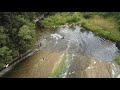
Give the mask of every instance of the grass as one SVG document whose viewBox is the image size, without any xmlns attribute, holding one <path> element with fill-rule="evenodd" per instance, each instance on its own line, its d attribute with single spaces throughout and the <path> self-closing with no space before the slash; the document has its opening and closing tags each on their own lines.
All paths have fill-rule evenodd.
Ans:
<svg viewBox="0 0 120 90">
<path fill-rule="evenodd" d="M 56 14 L 46 18 L 41 22 L 46 26 L 57 26 L 64 25 L 66 23 L 72 24 L 73 23 L 81 24 L 83 27 L 96 33 L 97 34 L 101 35 L 101 36 L 105 37 L 114 41 L 120 41 L 120 34 L 118 24 L 115 20 L 116 19 L 110 18 L 105 18 L 99 15 L 97 15 L 94 13 L 89 12 L 91 13 L 89 14 L 92 14 L 90 18 L 88 19 L 85 18 L 83 13 L 81 12 L 63 12 L 59 13 L 56 13 Z"/>
<path fill-rule="evenodd" d="M 51 77 L 61 77 L 59 75 L 63 74 L 62 73 L 62 71 L 63 73 L 66 68 L 66 60 L 69 60 L 69 56 L 66 52 L 54 66 L 53 70 L 51 74 Z"/>
<path fill-rule="evenodd" d="M 51 16 L 47 18 L 46 18 L 41 22 L 46 26 L 57 26 L 64 25 L 66 23 L 79 23 L 80 21 L 80 13 L 76 12 L 75 13 L 65 12 L 63 13 L 62 11 L 61 13 L 57 13 L 53 16 Z"/>
<path fill-rule="evenodd" d="M 89 19 L 85 19 L 83 18 L 82 22 L 82 26 L 87 29 L 92 31 L 99 35 L 100 35 L 114 41 L 118 41 L 119 43 L 120 39 L 120 34 L 118 26 L 119 26 L 118 23 L 117 24 L 114 20 L 110 19 L 112 20 L 105 18 L 104 18 L 101 16 L 95 16 Z"/>
<path fill-rule="evenodd" d="M 91 19 L 91 23 L 92 23 L 97 26 L 101 27 L 108 31 L 112 32 L 114 30 L 115 33 L 118 33 L 117 28 L 118 30 L 118 24 L 111 20 L 103 18 L 104 17 L 98 16 L 97 15 L 92 18 Z"/>
<path fill-rule="evenodd" d="M 119 65 L 120 65 L 120 54 L 118 55 L 117 55 L 114 61 Z"/>
</svg>

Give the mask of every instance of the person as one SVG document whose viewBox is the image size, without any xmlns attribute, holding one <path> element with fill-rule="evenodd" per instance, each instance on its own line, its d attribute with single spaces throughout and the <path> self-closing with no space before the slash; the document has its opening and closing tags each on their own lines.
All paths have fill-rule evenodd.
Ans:
<svg viewBox="0 0 120 90">
<path fill-rule="evenodd" d="M 20 58 L 24 55 L 20 54 Z"/>
<path fill-rule="evenodd" d="M 45 60 L 43 57 L 42 60 Z"/>
<path fill-rule="evenodd" d="M 43 45 L 40 43 L 39 46 L 40 47 Z"/>
<path fill-rule="evenodd" d="M 41 43 L 38 43 L 37 48 L 39 48 L 43 45 Z"/>
<path fill-rule="evenodd" d="M 8 64 L 4 67 L 8 67 L 10 65 Z"/>
<path fill-rule="evenodd" d="M 61 38 L 64 39 L 64 37 Z"/>
</svg>

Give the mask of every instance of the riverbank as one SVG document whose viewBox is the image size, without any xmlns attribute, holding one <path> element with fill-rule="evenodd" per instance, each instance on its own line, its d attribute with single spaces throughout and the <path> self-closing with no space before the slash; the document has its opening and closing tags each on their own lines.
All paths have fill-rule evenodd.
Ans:
<svg viewBox="0 0 120 90">
<path fill-rule="evenodd" d="M 96 16 L 98 15 L 94 16 L 93 17 L 89 19 L 84 19 L 84 17 L 81 23 L 81 25 L 85 28 L 94 32 L 99 35 L 104 37 L 108 39 L 116 42 L 120 42 L 120 34 L 118 26 L 118 23 L 117 23 L 111 19 L 112 20 L 105 18 L 104 18 L 100 16 Z"/>
<path fill-rule="evenodd" d="M 93 13 L 91 17 L 90 15 L 89 19 L 88 17 L 83 14 L 85 13 L 79 12 L 73 12 L 75 13 L 69 12 L 60 12 L 62 13 L 57 13 L 54 15 L 48 17 L 43 20 L 42 22 L 46 27 L 48 26 L 52 27 L 53 26 L 55 27 L 66 24 L 66 23 L 71 24 L 73 23 L 80 24 L 85 28 L 94 32 L 97 34 L 107 38 L 111 40 L 120 42 L 120 38 L 119 25 L 113 18 L 105 18 L 102 16 Z M 88 15 L 89 17 L 89 14 Z"/>
<path fill-rule="evenodd" d="M 29 50 L 20 57 L 18 57 L 13 60 L 11 60 L 13 61 L 6 66 L 7 67 L 2 67 L 0 70 L 0 77 L 4 77 L 4 75 L 5 75 L 11 71 L 11 70 L 15 68 L 16 64 L 17 65 L 27 58 L 28 58 L 34 54 L 34 53 L 39 51 L 39 49 L 35 48 L 30 50 Z"/>
<path fill-rule="evenodd" d="M 35 37 L 36 41 L 35 39 L 32 43 L 31 49 L 27 50 L 25 53 L 21 54 L 19 54 L 21 55 L 11 60 L 11 62 L 10 62 L 6 65 L 2 63 L 0 63 L 0 77 L 1 77 L 10 71 L 18 64 L 25 59 L 32 55 L 36 52 L 39 51 L 39 48 L 37 47 L 39 43 L 39 38 L 40 32 L 37 32 L 36 30 L 36 39 Z"/>
<path fill-rule="evenodd" d="M 53 52 L 41 50 L 42 51 L 35 52 L 35 54 L 27 58 L 26 59 L 24 62 L 22 62 L 15 67 L 14 70 L 13 70 L 9 73 L 8 73 L 3 77 L 12 78 L 47 78 L 49 77 L 51 73 L 55 63 L 59 60 L 59 56 L 60 57 L 62 53 L 60 52 Z M 43 59 L 44 56 L 44 61 Z"/>
</svg>

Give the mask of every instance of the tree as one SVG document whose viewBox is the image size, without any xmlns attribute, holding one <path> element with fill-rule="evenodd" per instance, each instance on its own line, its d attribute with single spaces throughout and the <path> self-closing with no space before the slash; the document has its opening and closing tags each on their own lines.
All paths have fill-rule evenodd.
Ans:
<svg viewBox="0 0 120 90">
<path fill-rule="evenodd" d="M 6 64 L 10 62 L 13 59 L 11 58 L 15 58 L 21 54 L 25 52 L 29 49 L 30 49 L 32 45 L 34 45 L 36 38 L 36 34 L 34 29 L 35 27 L 35 22 L 34 24 L 33 20 L 35 16 L 39 16 L 41 14 L 37 12 L 0 12 L 0 64 L 2 63 Z"/>
<path fill-rule="evenodd" d="M 9 63 L 10 63 L 10 62 L 12 59 L 12 49 L 11 51 L 8 47 L 4 46 L 5 47 L 0 48 L 0 63 L 2 63 L 6 65 Z"/>
<path fill-rule="evenodd" d="M 20 48 L 19 49 L 21 53 L 25 52 L 27 49 L 31 47 L 31 44 L 33 40 L 35 35 L 34 36 L 35 32 L 34 31 L 30 29 L 27 25 L 23 25 L 20 29 L 18 35 L 20 38 L 19 46 Z"/>
<path fill-rule="evenodd" d="M 7 41 L 6 43 L 7 39 L 7 35 L 4 33 L 4 29 L 1 25 L 0 30 L 0 47 L 1 47 L 7 44 Z"/>
</svg>

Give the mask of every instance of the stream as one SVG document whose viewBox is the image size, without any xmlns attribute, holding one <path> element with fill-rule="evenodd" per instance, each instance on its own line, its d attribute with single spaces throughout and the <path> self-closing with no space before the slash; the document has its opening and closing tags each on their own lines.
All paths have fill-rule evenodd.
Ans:
<svg viewBox="0 0 120 90">
<path fill-rule="evenodd" d="M 80 26 L 74 25 L 72 26 L 64 25 L 57 28 L 53 28 L 44 30 L 45 31 L 41 34 L 39 43 L 37 43 L 36 48 L 40 50 L 36 52 L 31 56 L 19 63 L 14 69 L 7 73 L 4 77 L 11 78 L 95 78 L 109 78 L 120 77 L 120 67 L 112 61 L 114 60 L 116 55 L 118 54 L 119 50 L 116 46 L 116 43 L 110 41 L 103 38 L 88 30 L 87 30 Z"/>
</svg>

